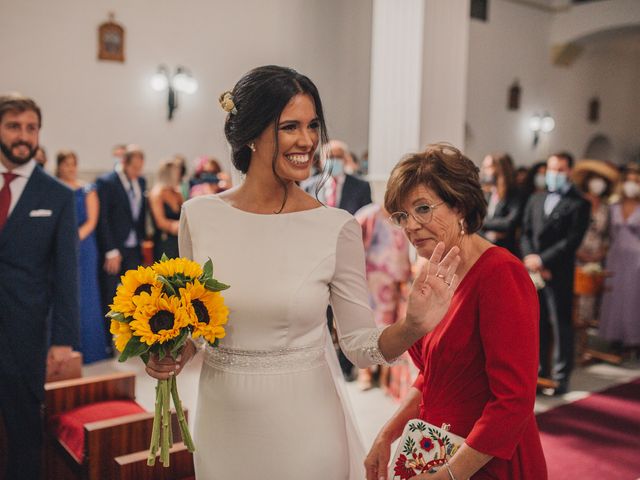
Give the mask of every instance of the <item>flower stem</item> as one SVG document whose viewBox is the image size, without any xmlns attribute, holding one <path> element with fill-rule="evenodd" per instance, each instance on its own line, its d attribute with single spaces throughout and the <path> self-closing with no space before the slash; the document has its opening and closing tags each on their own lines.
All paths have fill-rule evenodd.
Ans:
<svg viewBox="0 0 640 480">
<path fill-rule="evenodd" d="M 147 461 L 147 465 L 152 466 L 155 464 L 156 454 L 159 447 L 160 433 L 160 424 L 162 412 L 162 396 L 160 384 L 162 380 L 159 380 L 156 386 L 156 391 L 155 410 L 152 431 L 149 454 Z"/>
<path fill-rule="evenodd" d="M 177 379 L 174 377 L 172 380 L 171 388 L 171 392 L 176 411 L 181 432 L 183 441 L 189 452 L 194 452 L 195 448 L 189 429 L 184 412 L 181 401 L 179 397 L 177 386 Z"/>
<path fill-rule="evenodd" d="M 161 385 L 162 393 L 162 429 L 160 453 L 162 465 L 168 468 L 170 460 L 169 449 L 170 451 L 170 443 L 169 439 L 170 435 L 170 409 L 169 380 L 162 380 L 162 387 Z"/>
</svg>

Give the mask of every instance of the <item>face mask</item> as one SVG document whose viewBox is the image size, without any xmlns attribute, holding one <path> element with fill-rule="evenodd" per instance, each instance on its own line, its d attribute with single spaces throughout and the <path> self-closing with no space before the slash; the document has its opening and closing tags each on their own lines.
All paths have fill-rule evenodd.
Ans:
<svg viewBox="0 0 640 480">
<path fill-rule="evenodd" d="M 588 181 L 588 191 L 592 194 L 598 196 L 602 195 L 605 191 L 607 187 L 607 184 L 605 180 L 599 177 L 595 177 Z"/>
<path fill-rule="evenodd" d="M 550 192 L 554 192 L 563 188 L 567 183 L 567 175 L 564 173 L 551 172 L 547 172 L 545 179 L 547 187 Z"/>
<path fill-rule="evenodd" d="M 534 185 L 536 189 L 542 190 L 546 188 L 546 178 L 544 174 L 540 173 L 539 173 L 534 176 Z"/>
<path fill-rule="evenodd" d="M 486 185 L 495 185 L 496 183 L 495 175 L 487 174 L 482 174 L 480 180 L 481 184 Z"/>
<path fill-rule="evenodd" d="M 335 177 L 342 175 L 344 172 L 344 164 L 342 160 L 338 158 L 330 158 L 327 160 L 328 166 L 331 172 L 331 175 Z"/>
<path fill-rule="evenodd" d="M 353 175 L 355 173 L 353 167 L 351 166 L 344 166 L 344 173 L 349 175 Z"/>
<path fill-rule="evenodd" d="M 624 192 L 625 197 L 630 198 L 637 198 L 640 194 L 640 185 L 632 180 L 628 180 L 623 183 L 622 188 L 623 194 Z"/>
</svg>

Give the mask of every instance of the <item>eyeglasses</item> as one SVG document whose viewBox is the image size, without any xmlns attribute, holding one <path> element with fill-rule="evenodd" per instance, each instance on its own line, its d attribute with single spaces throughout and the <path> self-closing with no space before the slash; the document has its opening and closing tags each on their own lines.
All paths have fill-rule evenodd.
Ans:
<svg viewBox="0 0 640 480">
<path fill-rule="evenodd" d="M 439 203 L 431 205 L 424 204 L 415 206 L 410 214 L 416 222 L 422 225 L 431 222 L 433 215 L 433 211 L 437 206 L 442 205 L 444 201 L 439 202 Z M 409 214 L 406 212 L 399 211 L 390 215 L 389 219 L 393 225 L 399 228 L 406 228 Z"/>
</svg>

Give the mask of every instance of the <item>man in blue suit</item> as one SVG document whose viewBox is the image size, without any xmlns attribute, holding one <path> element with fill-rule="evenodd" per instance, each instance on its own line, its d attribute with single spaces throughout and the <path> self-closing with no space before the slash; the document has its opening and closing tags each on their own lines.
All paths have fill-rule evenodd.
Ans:
<svg viewBox="0 0 640 480">
<path fill-rule="evenodd" d="M 108 311 L 113 299 L 121 275 L 130 269 L 137 268 L 142 262 L 142 245 L 145 235 L 146 202 L 145 198 L 146 184 L 145 179 L 141 176 L 144 164 L 144 153 L 137 145 L 128 145 L 120 163 L 115 170 L 98 178 L 96 182 L 100 205 L 100 214 L 97 230 L 99 252 L 101 293 L 104 313 Z M 109 345 L 113 344 L 109 338 Z"/>
<path fill-rule="evenodd" d="M 74 195 L 71 190 L 38 168 L 33 157 L 38 146 L 41 112 L 33 100 L 17 95 L 0 96 L 0 375 L 0 412 L 4 420 L 8 442 L 6 479 L 39 479 L 42 441 L 41 406 L 44 395 L 45 370 L 55 371 L 67 361 L 79 339 L 79 310 L 77 268 L 77 230 Z M 47 343 L 47 334 L 51 331 L 50 348 Z"/>
</svg>

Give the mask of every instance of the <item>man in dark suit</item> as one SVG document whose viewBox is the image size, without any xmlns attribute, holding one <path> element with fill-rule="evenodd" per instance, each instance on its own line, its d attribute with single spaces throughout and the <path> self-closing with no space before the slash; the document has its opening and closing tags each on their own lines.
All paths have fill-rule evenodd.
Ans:
<svg viewBox="0 0 640 480">
<path fill-rule="evenodd" d="M 529 271 L 540 275 L 545 282 L 545 286 L 539 290 L 540 312 L 540 376 L 550 377 L 560 383 L 555 394 L 561 394 L 567 391 L 571 372 L 573 367 L 574 347 L 574 338 L 572 324 L 573 287 L 574 281 L 575 255 L 588 227 L 590 218 L 590 206 L 588 202 L 569 181 L 573 160 L 570 154 L 564 152 L 553 155 L 548 159 L 546 177 L 547 191 L 533 195 L 528 202 L 524 214 L 521 242 L 521 247 L 524 263 Z M 551 359 L 549 349 L 552 334 L 554 349 Z"/>
<path fill-rule="evenodd" d="M 42 441 L 41 406 L 44 395 L 45 369 L 54 372 L 67 361 L 79 340 L 79 309 L 77 267 L 78 242 L 74 193 L 38 167 L 33 157 L 37 148 L 41 119 L 40 108 L 30 99 L 16 95 L 0 96 L 0 384 L 0 407 L 8 439 L 6 479 L 39 479 Z M 49 348 L 47 342 L 48 331 L 51 335 Z"/>
<path fill-rule="evenodd" d="M 329 144 L 330 150 L 326 165 L 320 166 L 327 170 L 331 169 L 331 174 L 318 193 L 319 199 L 328 206 L 337 207 L 347 211 L 353 215 L 358 210 L 364 206 L 372 203 L 371 190 L 369 183 L 347 172 L 349 166 L 354 163 L 349 152 L 349 148 L 344 142 L 337 140 L 331 140 Z M 312 177 L 303 184 L 305 191 L 315 196 L 316 187 L 322 178 L 322 173 Z"/>
<path fill-rule="evenodd" d="M 129 145 L 126 149 L 121 161 L 115 170 L 98 178 L 96 182 L 100 205 L 100 214 L 97 230 L 99 257 L 102 267 L 100 271 L 100 280 L 103 311 L 107 312 L 112 301 L 121 275 L 130 269 L 137 268 L 142 262 L 142 244 L 145 234 L 146 202 L 145 198 L 146 180 L 141 176 L 144 164 L 144 153 L 138 146 Z"/>
<path fill-rule="evenodd" d="M 337 207 L 347 211 L 353 215 L 357 211 L 364 206 L 372 203 L 371 189 L 369 183 L 345 171 L 345 165 L 349 166 L 355 163 L 351 157 L 349 148 L 346 143 L 338 140 L 331 140 L 329 144 L 330 150 L 326 166 L 321 166 L 326 170 L 330 169 L 331 175 L 320 189 L 318 193 L 318 199 L 330 207 Z M 338 356 L 341 368 L 346 379 L 351 381 L 355 378 L 353 374 L 353 365 L 338 347 Z M 315 196 L 316 187 L 323 177 L 322 173 L 312 177 L 303 184 L 305 191 Z M 327 312 L 328 322 L 331 329 L 333 323 L 333 315 L 330 306 Z"/>
</svg>

